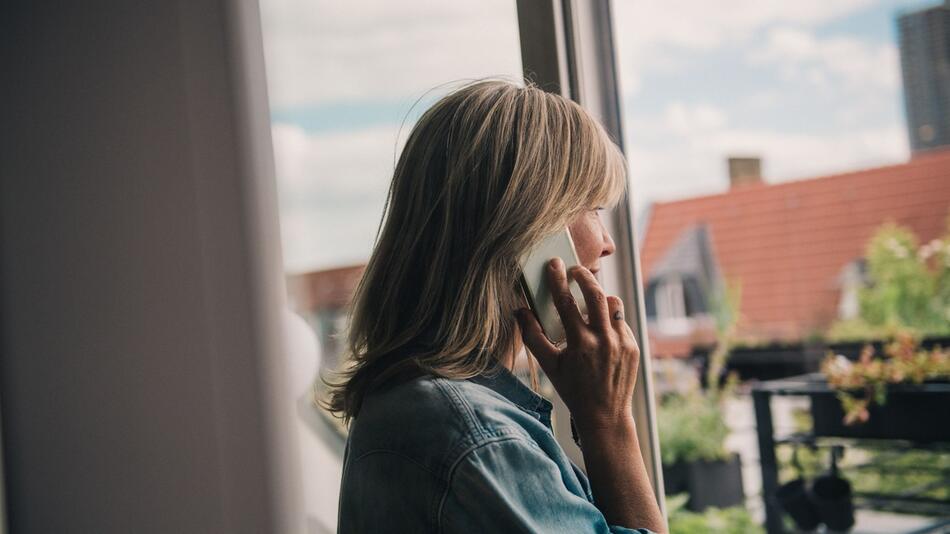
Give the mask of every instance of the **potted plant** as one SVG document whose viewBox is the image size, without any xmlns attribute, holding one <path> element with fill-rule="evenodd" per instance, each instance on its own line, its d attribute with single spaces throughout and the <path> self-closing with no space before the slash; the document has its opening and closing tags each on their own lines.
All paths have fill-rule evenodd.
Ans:
<svg viewBox="0 0 950 534">
<path fill-rule="evenodd" d="M 950 426 L 932 418 L 943 407 L 950 406 L 950 351 L 938 347 L 928 350 L 920 349 L 918 339 L 904 332 L 886 346 L 884 357 L 877 357 L 871 344 L 865 347 L 856 363 L 840 355 L 829 354 L 823 362 L 821 368 L 829 387 L 835 394 L 812 397 L 812 414 L 815 435 L 862 438 L 903 439 L 920 442 L 950 441 Z"/>
<path fill-rule="evenodd" d="M 665 399 L 658 408 L 658 428 L 660 440 L 666 490 L 667 494 L 688 493 L 689 497 L 686 507 L 693 511 L 701 511 L 710 506 L 720 508 L 743 504 L 744 500 L 741 472 L 741 462 L 738 454 L 728 452 L 723 445 L 729 432 L 718 403 L 709 401 L 708 395 L 695 391 L 685 395 L 673 395 Z"/>
<path fill-rule="evenodd" d="M 669 516 L 669 526 L 671 534 L 764 534 L 764 529 L 752 516 L 744 506 L 738 506 L 721 509 L 717 508 L 710 508 L 701 513 L 697 513 L 686 509 L 686 495 L 672 497 L 666 500 Z"/>
<path fill-rule="evenodd" d="M 820 367 L 829 390 L 818 389 L 812 396 L 812 413 L 815 433 L 822 436 L 903 439 L 921 442 L 950 441 L 950 425 L 940 420 L 941 409 L 950 405 L 950 352 L 937 345 L 928 350 L 920 349 L 919 338 L 950 335 L 950 217 L 947 218 L 947 234 L 922 245 L 912 230 L 890 222 L 883 224 L 868 242 L 863 263 L 866 267 L 865 285 L 858 290 L 859 316 L 836 323 L 829 332 L 830 339 L 856 341 L 866 344 L 855 362 L 840 354 L 829 353 Z M 883 344 L 883 355 L 877 355 L 871 341 Z"/>
<path fill-rule="evenodd" d="M 741 288 L 737 280 L 716 286 L 710 294 L 711 311 L 716 323 L 717 343 L 708 360 L 705 390 L 695 389 L 682 394 L 669 395 L 660 403 L 658 411 L 658 426 L 663 464 L 666 494 L 687 492 L 690 496 L 686 505 L 691 511 L 701 511 L 709 507 L 720 508 L 744 504 L 741 470 L 741 460 L 738 454 L 727 452 L 724 444 L 729 432 L 723 413 L 725 400 L 731 397 L 738 379 L 733 373 L 723 385 L 722 377 L 730 352 L 735 344 Z"/>
</svg>

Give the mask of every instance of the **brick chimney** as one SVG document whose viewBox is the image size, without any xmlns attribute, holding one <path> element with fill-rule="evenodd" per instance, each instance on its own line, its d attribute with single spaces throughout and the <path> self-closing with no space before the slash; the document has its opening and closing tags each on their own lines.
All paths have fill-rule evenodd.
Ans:
<svg viewBox="0 0 950 534">
<path fill-rule="evenodd" d="M 758 157 L 728 157 L 728 164 L 730 188 L 743 185 L 760 183 L 762 182 L 761 169 L 761 159 Z"/>
</svg>

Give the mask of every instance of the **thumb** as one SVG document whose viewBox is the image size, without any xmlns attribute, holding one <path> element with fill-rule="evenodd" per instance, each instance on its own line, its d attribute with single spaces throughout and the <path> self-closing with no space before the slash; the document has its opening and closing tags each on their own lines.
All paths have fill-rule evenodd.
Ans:
<svg viewBox="0 0 950 534">
<path fill-rule="evenodd" d="M 518 321 L 524 343 L 528 348 L 531 353 L 538 361 L 545 373 L 550 376 L 554 370 L 556 361 L 559 356 L 559 351 L 546 337 L 534 313 L 524 307 L 516 311 L 516 317 Z"/>
</svg>

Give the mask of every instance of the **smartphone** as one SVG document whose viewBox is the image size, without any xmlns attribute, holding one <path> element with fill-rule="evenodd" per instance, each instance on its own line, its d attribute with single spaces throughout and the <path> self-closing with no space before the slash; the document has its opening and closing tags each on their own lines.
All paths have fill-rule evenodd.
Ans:
<svg viewBox="0 0 950 534">
<path fill-rule="evenodd" d="M 553 301 L 552 295 L 548 282 L 547 267 L 550 260 L 556 257 L 561 258 L 567 269 L 580 264 L 569 229 L 565 229 L 543 240 L 520 259 L 522 272 L 521 283 L 529 306 L 535 314 L 545 334 L 552 343 L 556 344 L 566 340 L 565 329 Z M 586 303 L 578 284 L 568 275 L 569 288 L 574 297 L 582 317 L 587 315 Z"/>
</svg>

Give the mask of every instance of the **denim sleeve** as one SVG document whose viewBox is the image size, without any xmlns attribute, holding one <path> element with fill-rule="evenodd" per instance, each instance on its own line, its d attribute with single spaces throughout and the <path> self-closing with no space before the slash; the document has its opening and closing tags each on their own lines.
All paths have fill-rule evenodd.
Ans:
<svg viewBox="0 0 950 534">
<path fill-rule="evenodd" d="M 439 514 L 440 526 L 444 532 L 459 533 L 502 532 L 629 533 L 650 534 L 646 529 L 632 529 L 608 524 L 601 512 L 585 498 L 569 490 L 556 463 L 534 444 L 518 437 L 506 436 L 478 446 L 464 455 L 454 468 Z"/>
</svg>

